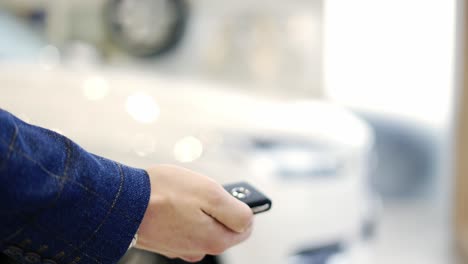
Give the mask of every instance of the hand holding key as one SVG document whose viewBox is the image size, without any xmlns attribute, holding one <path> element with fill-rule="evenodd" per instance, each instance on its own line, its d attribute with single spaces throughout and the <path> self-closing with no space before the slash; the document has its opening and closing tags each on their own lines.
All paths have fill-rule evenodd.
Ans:
<svg viewBox="0 0 468 264">
<path fill-rule="evenodd" d="M 179 258 L 193 262 L 201 260 L 206 254 L 217 255 L 248 238 L 251 234 L 253 218 L 252 210 L 244 203 L 238 200 L 225 191 L 222 186 L 218 184 L 210 178 L 176 166 L 164 165 L 158 165 L 147 170 L 150 177 L 151 187 L 151 195 L 149 204 L 138 232 L 138 243 L 135 247 L 159 253 L 171 258 Z"/>
</svg>

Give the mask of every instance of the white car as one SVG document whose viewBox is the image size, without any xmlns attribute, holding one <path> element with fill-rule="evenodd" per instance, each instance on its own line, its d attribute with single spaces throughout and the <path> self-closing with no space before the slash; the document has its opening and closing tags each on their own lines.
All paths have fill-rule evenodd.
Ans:
<svg viewBox="0 0 468 264">
<path fill-rule="evenodd" d="M 222 184 L 244 180 L 250 182 L 273 200 L 272 210 L 255 216 L 255 229 L 249 241 L 229 250 L 220 257 L 204 259 L 204 263 L 240 264 L 249 263 L 368 263 L 369 251 L 363 247 L 363 230 L 369 222 L 369 193 L 366 186 L 370 152 L 373 138 L 372 133 L 366 124 L 349 112 L 333 104 L 315 101 L 290 101 L 261 97 L 220 85 L 186 80 L 174 80 L 165 77 L 119 70 L 74 71 L 61 68 L 44 69 L 37 65 L 0 65 L 1 107 L 32 123 L 53 129 L 69 137 L 91 152 L 134 166 L 145 167 L 154 163 L 177 163 L 206 174 Z M 147 253 L 135 251 L 128 254 L 121 263 L 181 263 Z"/>
</svg>

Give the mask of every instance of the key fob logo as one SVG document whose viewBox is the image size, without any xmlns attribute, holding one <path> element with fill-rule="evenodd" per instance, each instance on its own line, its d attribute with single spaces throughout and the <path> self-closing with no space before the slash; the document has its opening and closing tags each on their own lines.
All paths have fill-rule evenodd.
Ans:
<svg viewBox="0 0 468 264">
<path fill-rule="evenodd" d="M 231 194 L 235 197 L 239 199 L 243 199 L 250 195 L 250 191 L 247 188 L 243 187 L 235 187 L 231 189 Z"/>
</svg>

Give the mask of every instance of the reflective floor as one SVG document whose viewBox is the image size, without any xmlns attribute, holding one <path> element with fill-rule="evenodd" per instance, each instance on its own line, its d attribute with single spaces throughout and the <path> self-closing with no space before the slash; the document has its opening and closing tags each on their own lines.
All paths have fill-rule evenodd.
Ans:
<svg viewBox="0 0 468 264">
<path fill-rule="evenodd" d="M 374 263 L 383 264 L 394 264 L 392 263 L 407 264 L 421 263 L 430 264 L 452 264 L 457 263 L 454 258 L 451 246 L 452 244 L 450 233 L 451 233 L 449 220 L 434 205 L 427 201 L 405 201 L 396 203 L 387 203 L 381 219 L 378 238 L 375 242 L 375 259 Z"/>
</svg>

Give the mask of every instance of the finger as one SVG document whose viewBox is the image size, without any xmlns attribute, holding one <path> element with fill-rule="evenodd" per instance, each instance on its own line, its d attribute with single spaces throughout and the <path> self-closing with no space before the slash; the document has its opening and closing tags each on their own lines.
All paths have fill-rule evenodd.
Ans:
<svg viewBox="0 0 468 264">
<path fill-rule="evenodd" d="M 190 255 L 192 256 L 187 256 L 179 257 L 183 260 L 187 262 L 198 262 L 202 260 L 205 256 L 206 255 Z"/>
<path fill-rule="evenodd" d="M 253 214 L 250 208 L 244 203 L 240 201 L 233 197 L 219 185 L 216 184 L 213 188 L 209 189 L 212 191 L 208 195 L 208 202 L 202 209 L 204 212 L 217 220 L 222 224 L 233 231 L 240 233 L 244 232 L 249 226 L 252 222 L 253 218 Z"/>
<path fill-rule="evenodd" d="M 177 258 L 177 255 L 175 253 L 163 252 L 157 252 L 160 254 L 166 257 L 166 258 L 173 259 Z"/>
<path fill-rule="evenodd" d="M 245 231 L 241 233 L 235 232 L 229 229 L 225 226 L 213 219 L 210 225 L 210 229 L 208 230 L 211 235 L 207 238 L 204 244 L 204 250 L 208 254 L 214 255 L 218 255 L 222 253 L 229 248 L 242 242 L 246 240 L 250 235 L 252 231 L 253 225 L 252 223 L 247 227 Z"/>
<path fill-rule="evenodd" d="M 230 241 L 230 247 L 231 247 L 240 243 L 248 239 L 250 236 L 253 230 L 253 220 L 242 233 L 235 233 L 232 237 Z"/>
</svg>

